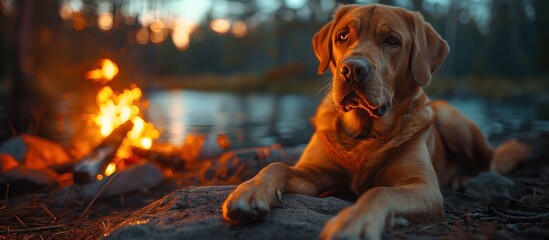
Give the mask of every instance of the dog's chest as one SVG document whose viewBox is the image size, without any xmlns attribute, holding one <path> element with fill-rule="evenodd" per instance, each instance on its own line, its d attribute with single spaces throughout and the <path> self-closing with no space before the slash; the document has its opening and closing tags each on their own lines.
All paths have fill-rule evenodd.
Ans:
<svg viewBox="0 0 549 240">
<path fill-rule="evenodd" d="M 361 169 L 368 168 L 374 168 L 381 161 L 383 161 L 383 156 L 387 155 L 387 146 L 384 142 L 373 139 L 358 139 L 343 137 L 339 136 L 337 132 L 324 131 L 320 133 L 320 137 L 323 143 L 328 149 L 332 159 L 347 170 L 348 172 L 353 173 L 362 172 Z"/>
</svg>

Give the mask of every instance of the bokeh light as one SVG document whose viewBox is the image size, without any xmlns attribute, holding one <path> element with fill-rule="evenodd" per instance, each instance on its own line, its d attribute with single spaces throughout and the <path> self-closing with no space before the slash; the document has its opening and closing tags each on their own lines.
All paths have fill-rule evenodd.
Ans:
<svg viewBox="0 0 549 240">
<path fill-rule="evenodd" d="M 149 40 L 149 32 L 147 28 L 143 27 L 138 30 L 136 34 L 136 42 L 140 44 L 147 44 Z"/>
<path fill-rule="evenodd" d="M 113 15 L 110 13 L 103 13 L 99 15 L 97 21 L 97 26 L 102 30 L 108 31 L 109 30 L 113 27 Z"/>
<path fill-rule="evenodd" d="M 164 32 L 160 31 L 161 32 L 152 32 L 150 36 L 150 41 L 156 44 L 163 42 L 165 40 L 166 36 Z"/>
<path fill-rule="evenodd" d="M 74 17 L 73 18 L 73 27 L 74 29 L 79 31 L 84 29 L 86 26 L 86 21 L 82 16 L 78 15 Z"/>
<path fill-rule="evenodd" d="M 237 37 L 242 37 L 246 36 L 248 32 L 248 28 L 245 22 L 241 21 L 237 21 L 235 22 L 234 22 L 231 28 L 231 32 Z"/>
<path fill-rule="evenodd" d="M 211 21 L 210 26 L 212 30 L 220 34 L 224 34 L 228 32 L 231 26 L 231 24 L 227 19 L 219 18 Z"/>
<path fill-rule="evenodd" d="M 173 30 L 172 35 L 172 40 L 174 44 L 178 50 L 185 50 L 188 48 L 190 41 L 190 36 L 193 31 L 198 27 L 198 25 L 189 23 L 180 19 L 176 21 L 175 21 Z"/>
<path fill-rule="evenodd" d="M 165 25 L 163 21 L 157 19 L 152 22 L 151 23 L 149 27 L 153 33 L 157 33 L 163 31 L 165 27 Z"/>
</svg>

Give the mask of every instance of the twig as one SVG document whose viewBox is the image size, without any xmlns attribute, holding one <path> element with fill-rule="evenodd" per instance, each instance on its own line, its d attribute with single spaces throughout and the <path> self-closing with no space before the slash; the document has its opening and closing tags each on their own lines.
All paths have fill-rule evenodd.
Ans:
<svg viewBox="0 0 549 240">
<path fill-rule="evenodd" d="M 541 214 L 545 214 L 546 213 L 529 212 L 518 211 L 510 210 L 500 209 L 502 210 L 498 210 L 501 212 L 509 215 L 516 216 L 529 217 L 536 216 Z"/>
<path fill-rule="evenodd" d="M 75 223 L 72 227 L 71 230 L 73 230 L 79 225 L 83 218 L 87 213 L 90 209 L 92 205 L 96 200 L 98 197 L 106 188 L 118 175 L 118 174 L 123 171 L 118 171 L 120 172 L 116 172 L 102 187 L 95 196 L 90 202 L 82 213 L 78 218 Z"/>
<path fill-rule="evenodd" d="M 42 206 L 43 210 L 47 212 L 54 220 L 58 220 L 57 219 L 53 213 L 45 206 Z"/>
<path fill-rule="evenodd" d="M 8 182 L 6 185 L 6 193 L 5 202 L 5 206 L 6 208 L 8 204 L 9 188 L 10 184 Z"/>
<path fill-rule="evenodd" d="M 456 207 L 451 204 L 447 202 L 444 202 L 444 205 L 449 207 L 444 209 L 450 211 L 452 211 L 456 213 L 461 215 L 465 214 L 465 213 Z"/>
<path fill-rule="evenodd" d="M 530 216 L 520 216 L 510 215 L 501 211 L 494 209 L 496 208 L 490 207 L 490 210 L 497 214 L 499 216 L 503 218 L 503 222 L 511 222 L 509 223 L 518 222 L 537 222 L 541 220 L 549 218 L 549 213 L 541 213 L 536 215 Z"/>
<path fill-rule="evenodd" d="M 33 231 L 29 229 L 26 225 L 17 215 L 13 214 L 13 215 L 21 224 L 26 229 L 21 229 L 21 230 L 30 232 L 33 235 L 35 235 Z M 41 237 L 43 236 L 38 236 L 43 240 L 45 240 Z"/>
<path fill-rule="evenodd" d="M 13 214 L 14 212 L 18 212 L 25 209 L 35 209 L 39 208 L 42 209 L 49 215 L 54 219 L 52 220 L 57 220 L 57 218 L 55 216 L 46 206 L 42 205 L 36 205 L 34 206 L 30 206 L 15 208 L 2 210 L 0 211 L 0 215 Z"/>
<path fill-rule="evenodd" d="M 507 196 L 505 196 L 507 199 L 520 205 L 527 207 L 533 207 L 535 208 L 549 210 L 549 207 L 538 205 L 534 203 L 528 202 L 526 202 L 522 200 L 517 199 Z"/>
<path fill-rule="evenodd" d="M 18 233 L 30 231 L 31 232 L 35 232 L 53 230 L 60 229 L 64 227 L 63 225 L 54 225 L 50 226 L 46 226 L 30 228 L 23 229 L 5 230 L 0 230 L 0 234 L 13 233 Z"/>
</svg>

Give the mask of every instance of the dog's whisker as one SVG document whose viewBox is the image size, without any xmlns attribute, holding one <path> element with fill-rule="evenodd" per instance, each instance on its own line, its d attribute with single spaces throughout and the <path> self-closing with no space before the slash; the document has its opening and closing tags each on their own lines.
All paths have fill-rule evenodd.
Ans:
<svg viewBox="0 0 549 240">
<path fill-rule="evenodd" d="M 330 92 L 332 85 L 332 77 L 331 77 L 329 78 L 328 79 L 328 83 L 318 91 L 315 95 L 315 97 L 318 97 L 321 92 L 324 92 L 325 97 Z"/>
</svg>

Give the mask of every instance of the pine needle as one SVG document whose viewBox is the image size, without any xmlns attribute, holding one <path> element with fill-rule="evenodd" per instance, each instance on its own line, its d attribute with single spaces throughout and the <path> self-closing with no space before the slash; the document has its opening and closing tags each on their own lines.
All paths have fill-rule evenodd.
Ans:
<svg viewBox="0 0 549 240">
<path fill-rule="evenodd" d="M 95 196 L 90 202 L 85 209 L 78 218 L 72 227 L 71 230 L 73 230 L 79 225 L 83 218 L 89 211 L 91 207 L 98 197 L 106 188 L 117 176 L 121 171 L 117 172 L 102 186 L 102 187 Z"/>
</svg>

